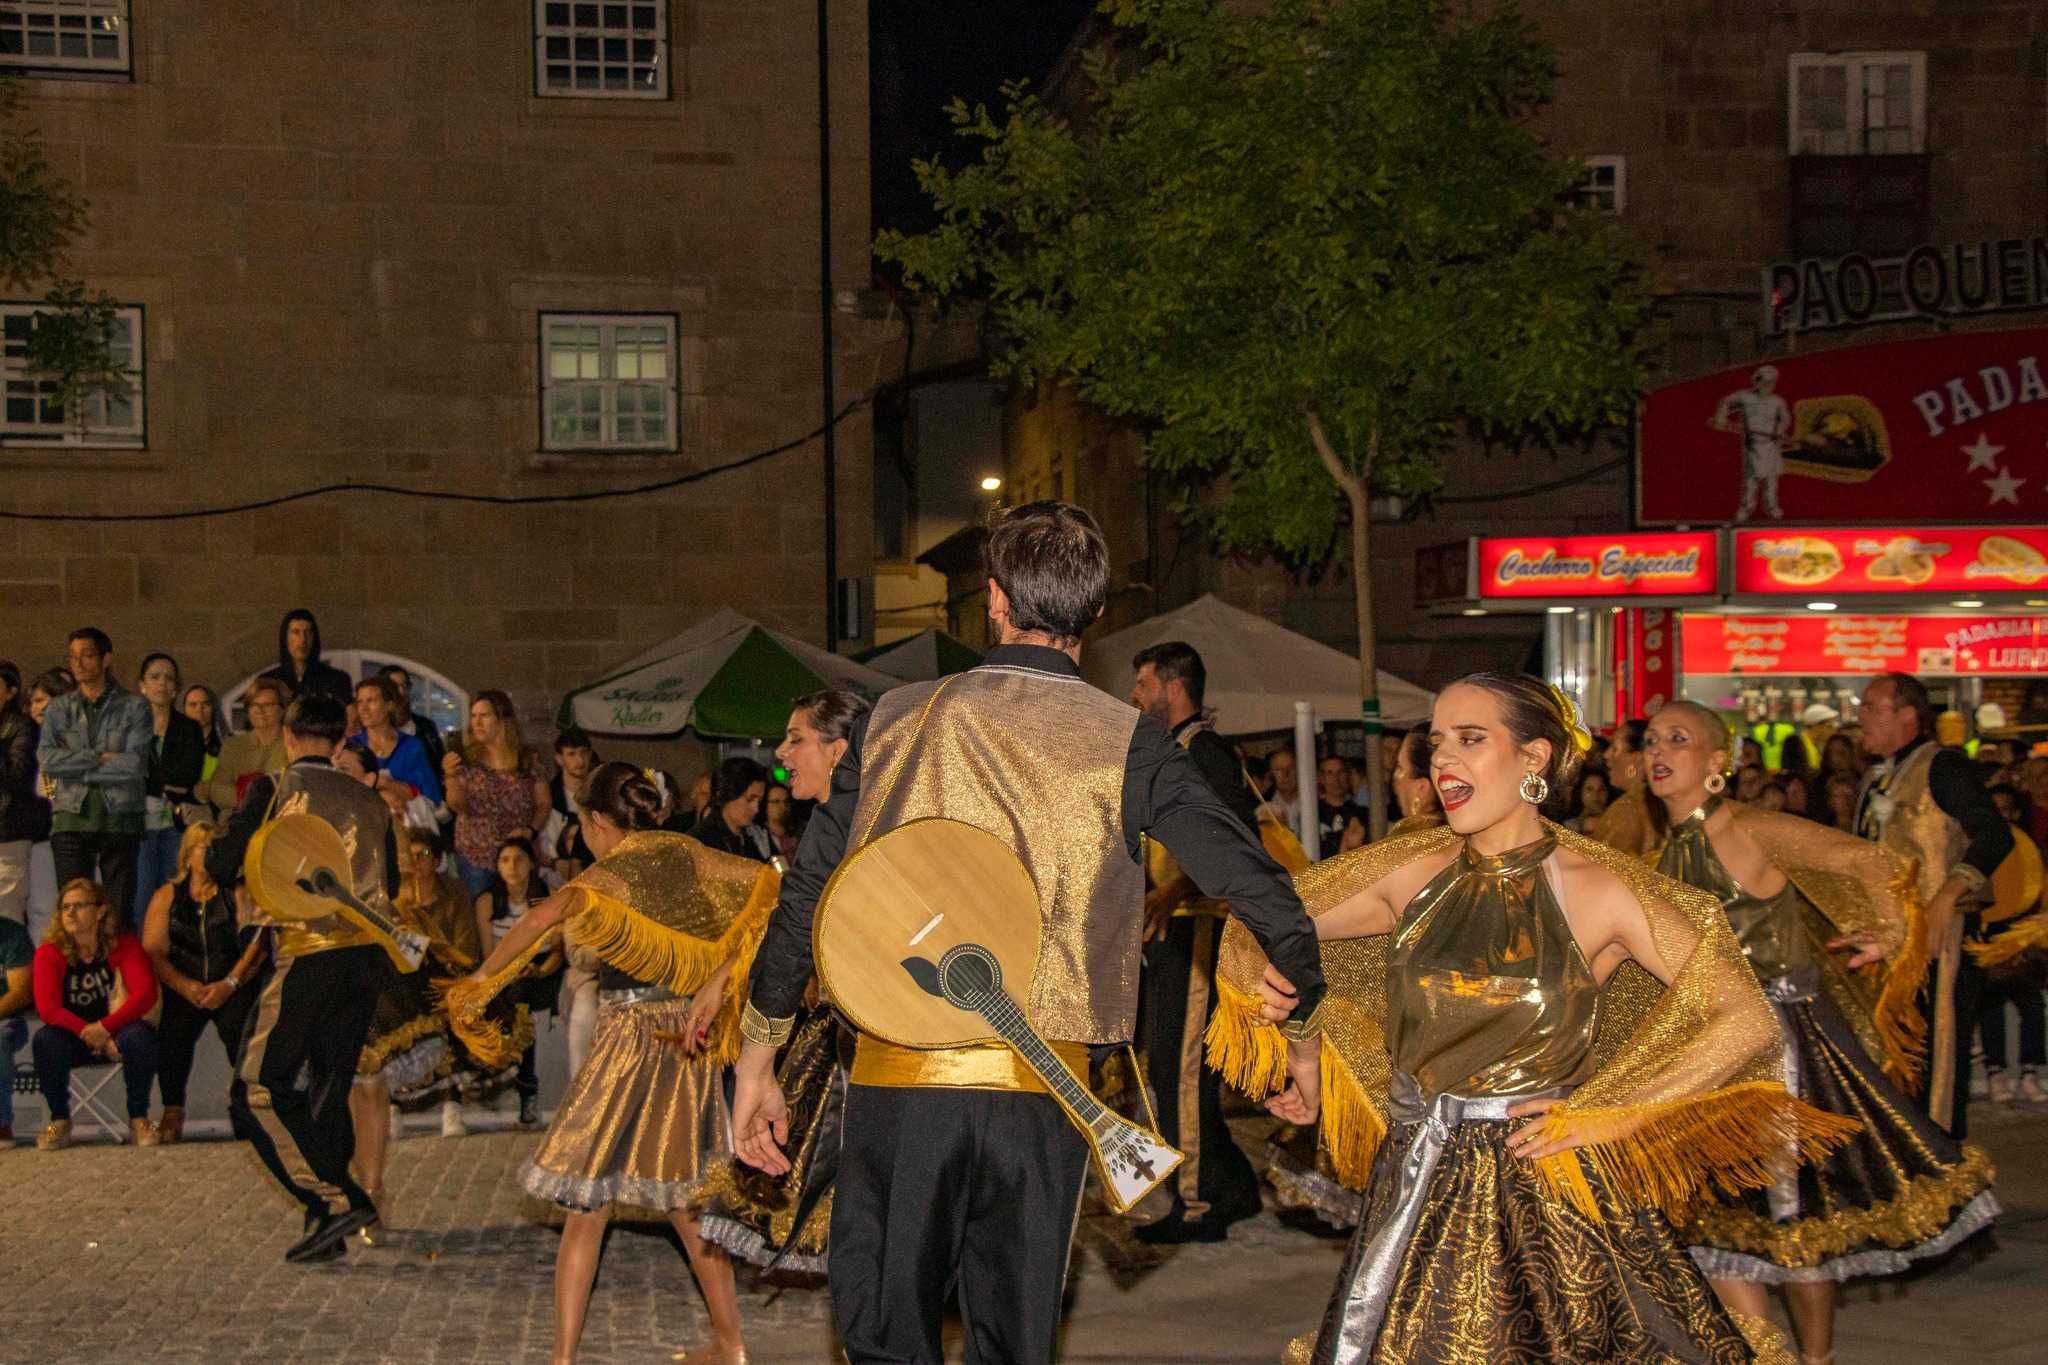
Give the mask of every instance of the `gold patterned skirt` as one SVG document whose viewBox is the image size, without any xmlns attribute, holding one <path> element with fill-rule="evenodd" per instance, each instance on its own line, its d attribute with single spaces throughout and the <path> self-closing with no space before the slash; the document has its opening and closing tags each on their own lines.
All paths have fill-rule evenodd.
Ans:
<svg viewBox="0 0 2048 1365">
<path fill-rule="evenodd" d="M 522 1170 L 523 1187 L 534 1196 L 576 1211 L 592 1211 L 617 1202 L 664 1213 L 690 1204 L 707 1172 L 731 1153 L 729 1117 L 721 1083 L 722 1067 L 686 1055 L 674 1044 L 655 1037 L 657 1032 L 683 1032 L 689 1005 L 688 998 L 635 999 L 650 992 L 603 993 L 588 1060 L 572 1081 L 535 1155 Z"/>
<path fill-rule="evenodd" d="M 382 1080 L 395 1103 L 416 1099 L 446 1085 L 456 1062 L 443 1012 L 434 1002 L 426 970 L 387 975 L 373 1010 L 370 1029 L 355 1072 L 358 1084 Z"/>
<path fill-rule="evenodd" d="M 1994 1169 L 1981 1148 L 1951 1139 L 1885 1077 L 1825 995 L 1773 1003 L 1785 1042 L 1786 1087 L 1809 1105 L 1861 1121 L 1863 1129 L 1824 1159 L 1769 1188 L 1721 1198 L 1696 1214 L 1683 1232 L 1696 1262 L 1712 1277 L 1766 1283 L 1825 1281 L 1898 1273 L 1917 1259 L 1941 1254 L 1991 1223 L 2000 1210 L 1990 1190 Z"/>
<path fill-rule="evenodd" d="M 815 1012 L 796 1029 L 778 1064 L 778 1079 L 789 1108 L 788 1144 L 793 1169 L 782 1177 L 769 1176 L 733 1158 L 716 1164 L 699 1191 L 698 1206 L 701 1235 L 738 1259 L 762 1268 L 774 1261 L 776 1280 L 815 1281 L 825 1276 L 827 1243 L 851 1048 L 843 1049 L 838 1016 L 827 1009 Z"/>
<path fill-rule="evenodd" d="M 1362 1221 L 1350 1247 L 1323 1329 L 1291 1346 L 1286 1359 L 1322 1365 L 1352 1365 L 1364 1360 L 1453 1365 L 1550 1365 L 1554 1362 L 1642 1362 L 1726 1365 L 1781 1357 L 1782 1345 L 1766 1337 L 1761 1352 L 1717 1299 L 1661 1213 L 1619 1205 L 1590 1164 L 1584 1169 L 1604 1215 L 1597 1223 L 1546 1191 L 1533 1164 L 1513 1156 L 1505 1145 L 1515 1121 L 1465 1121 L 1447 1131 L 1441 1157 L 1429 1175 L 1414 1232 L 1385 1271 L 1386 1308 L 1370 1343 L 1342 1343 L 1341 1312 L 1354 1285 L 1373 1273 L 1363 1262 L 1382 1225 L 1394 1220 L 1404 1162 L 1424 1124 L 1402 1124 L 1391 1131 L 1377 1154 Z"/>
</svg>

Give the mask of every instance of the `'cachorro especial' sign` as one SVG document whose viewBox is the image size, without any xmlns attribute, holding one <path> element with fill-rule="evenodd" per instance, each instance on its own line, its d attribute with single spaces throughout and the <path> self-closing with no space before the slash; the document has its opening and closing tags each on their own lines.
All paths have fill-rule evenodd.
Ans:
<svg viewBox="0 0 2048 1365">
<path fill-rule="evenodd" d="M 1476 544 L 1475 596 L 1480 599 L 1604 597 L 1687 597 L 1708 595 L 1718 591 L 1719 567 L 1717 538 L 1711 533 L 1664 533 L 1652 532 L 1597 536 L 1482 538 Z"/>
</svg>

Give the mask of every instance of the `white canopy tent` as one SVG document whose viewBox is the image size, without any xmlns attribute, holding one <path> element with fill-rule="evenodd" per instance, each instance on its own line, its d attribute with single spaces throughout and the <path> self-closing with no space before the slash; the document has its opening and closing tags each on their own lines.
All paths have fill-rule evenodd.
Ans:
<svg viewBox="0 0 2048 1365">
<path fill-rule="evenodd" d="M 1207 676 L 1205 703 L 1215 714 L 1216 729 L 1229 735 L 1294 729 L 1296 701 L 1309 702 L 1320 723 L 1343 723 L 1360 721 L 1359 664 L 1354 657 L 1288 630 L 1263 617 L 1228 604 L 1212 594 L 1128 628 L 1088 642 L 1083 655 L 1083 672 L 1089 681 L 1117 696 L 1129 695 L 1132 655 L 1151 645 L 1179 639 L 1201 653 Z M 1376 674 L 1383 724 L 1406 727 L 1427 718 L 1434 697 L 1429 692 L 1382 670 Z"/>
</svg>

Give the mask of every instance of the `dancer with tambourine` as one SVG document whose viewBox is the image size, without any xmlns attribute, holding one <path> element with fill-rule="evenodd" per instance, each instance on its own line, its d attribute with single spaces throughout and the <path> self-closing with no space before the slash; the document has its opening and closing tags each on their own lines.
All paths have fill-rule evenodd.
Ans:
<svg viewBox="0 0 2048 1365">
<path fill-rule="evenodd" d="M 1092 517 L 1068 503 L 1036 502 L 1008 511 L 988 537 L 989 613 L 1002 642 L 969 672 L 890 691 L 852 732 L 831 788 L 805 832 L 753 976 L 734 1105 L 739 1155 L 770 1174 L 787 1170 L 788 1114 L 773 1071 L 812 976 L 815 913 L 824 989 L 861 1028 L 852 1070 L 830 1233 L 829 1277 L 841 1336 L 852 1361 L 939 1361 L 943 1313 L 957 1290 L 969 1328 L 969 1359 L 1047 1361 L 1055 1352 L 1062 1289 L 1086 1164 L 1115 1135 L 1143 1146 L 1143 1133 L 1103 1108 L 1081 1083 L 1089 1045 L 1125 1043 L 1133 1034 L 1142 931 L 1144 834 L 1161 841 L 1204 893 L 1229 901 L 1300 990 L 1297 1055 L 1304 1094 L 1316 1088 L 1312 1014 L 1323 990 L 1311 927 L 1283 874 L 1245 825 L 1228 812 L 1166 729 L 1080 679 L 1080 637 L 1101 612 L 1109 581 L 1109 551 Z M 900 939 L 865 935 L 871 969 L 836 975 L 822 947 L 837 923 L 860 945 L 863 908 L 887 917 L 891 935 L 921 897 L 930 902 Z M 1005 930 L 1006 947 L 1036 946 L 1021 962 L 954 935 L 961 920 Z M 1143 1155 L 1122 1173 L 1143 1184 L 1171 1167 Z M 821 911 L 821 894 L 843 859 L 848 864 Z M 888 896 L 888 878 L 901 875 L 914 893 Z M 894 1027 L 891 1004 L 920 1028 Z"/>
</svg>

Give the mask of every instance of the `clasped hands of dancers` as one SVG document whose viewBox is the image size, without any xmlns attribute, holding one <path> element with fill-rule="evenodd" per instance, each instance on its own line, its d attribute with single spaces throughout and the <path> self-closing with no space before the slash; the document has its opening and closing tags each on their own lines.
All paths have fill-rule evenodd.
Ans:
<svg viewBox="0 0 2048 1365">
<path fill-rule="evenodd" d="M 1165 726 L 1080 681 L 1079 638 L 1103 607 L 1110 561 L 1098 527 L 1078 507 L 1038 502 L 1009 511 L 988 539 L 990 613 L 1002 641 L 969 673 L 893 690 L 872 708 L 836 692 L 800 700 L 780 753 L 816 812 L 786 875 L 651 829 L 661 794 L 638 770 L 612 763 L 596 773 L 584 825 L 597 864 L 530 914 L 446 1000 L 450 1027 L 488 1058 L 491 998 L 562 938 L 604 961 L 597 1039 L 523 1178 L 527 1189 L 570 1210 L 557 1265 L 556 1359 L 574 1359 L 607 1208 L 620 1201 L 671 1213 L 712 1311 L 711 1361 L 744 1359 L 730 1253 L 824 1264 L 849 1360 L 938 1362 L 946 1308 L 961 1307 L 968 1360 L 1052 1360 L 1089 1145 L 1053 1072 L 1132 1036 L 1142 935 L 1145 839 L 1163 844 L 1200 895 L 1229 905 L 1207 1030 L 1211 1063 L 1285 1120 L 1318 1127 L 1328 1173 L 1362 1196 L 1358 1226 L 1321 1328 L 1288 1348 L 1301 1361 L 1786 1359 L 1785 1342 L 1761 1317 L 1764 1284 L 1786 1283 L 1806 1357 L 1829 1357 L 1820 1286 L 1945 1248 L 1992 1217 L 1988 1164 L 1901 1097 L 1918 1063 L 1916 895 L 1899 851 L 1825 830 L 1793 830 L 1714 801 L 1728 740 L 1710 712 L 1669 707 L 1649 727 L 1657 866 L 1562 830 L 1539 813 L 1591 744 L 1568 699 L 1537 679 L 1481 673 L 1443 690 L 1429 724 L 1427 764 L 1403 788 L 1440 799 L 1443 820 L 1287 875 Z M 839 1068 L 828 1011 L 810 1010 L 813 915 L 841 863 L 892 831 L 932 818 L 964 822 L 1003 842 L 1028 872 L 1039 902 L 1038 950 L 1018 1012 L 1058 1060 L 1026 1067 L 1004 1043 L 918 1050 L 864 1032 Z M 244 1068 L 259 1153 L 304 1203 L 323 1255 L 369 1203 L 347 1178 L 346 1116 L 313 1135 L 275 1042 L 297 999 L 273 982 Z M 279 982 L 317 952 L 305 938 L 280 950 Z M 390 894 L 368 861 L 353 878 L 358 895 Z M 349 961 L 365 975 L 390 968 L 374 949 Z M 736 1074 L 728 1140 L 720 1071 Z M 375 819 L 357 802 L 359 859 Z M 830 1181 L 829 1239 L 815 1225 Z M 302 779 L 317 803 L 341 790 Z"/>
</svg>

